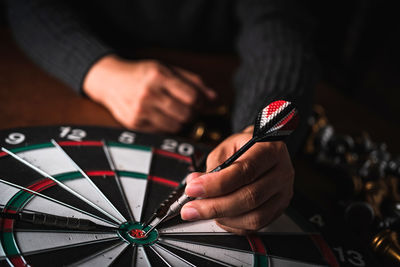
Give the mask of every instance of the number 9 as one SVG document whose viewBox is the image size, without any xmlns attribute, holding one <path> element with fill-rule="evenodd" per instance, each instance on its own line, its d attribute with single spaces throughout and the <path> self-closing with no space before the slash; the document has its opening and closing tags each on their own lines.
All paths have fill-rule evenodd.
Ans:
<svg viewBox="0 0 400 267">
<path fill-rule="evenodd" d="M 10 133 L 8 137 L 5 140 L 6 143 L 14 145 L 22 143 L 25 139 L 25 135 L 21 133 L 17 133 L 17 132 L 15 133 Z"/>
</svg>

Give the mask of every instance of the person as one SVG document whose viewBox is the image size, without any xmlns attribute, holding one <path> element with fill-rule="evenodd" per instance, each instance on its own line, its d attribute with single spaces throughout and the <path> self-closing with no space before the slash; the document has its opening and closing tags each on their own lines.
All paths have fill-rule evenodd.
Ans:
<svg viewBox="0 0 400 267">
<path fill-rule="evenodd" d="M 223 51 L 236 49 L 242 62 L 234 78 L 235 100 L 232 117 L 234 133 L 211 152 L 207 160 L 207 169 L 211 170 L 235 152 L 251 137 L 253 120 L 260 109 L 272 100 L 281 99 L 290 100 L 298 106 L 302 119 L 300 128 L 287 143 L 281 142 L 257 143 L 231 166 L 216 173 L 193 173 L 187 177 L 186 193 L 191 197 L 202 197 L 185 205 L 180 213 L 183 220 L 213 219 L 224 229 L 241 235 L 264 227 L 281 214 L 288 205 L 293 193 L 294 171 L 288 149 L 294 154 L 306 132 L 306 119 L 310 111 L 315 70 L 310 35 L 312 24 L 305 10 L 298 1 L 282 0 L 225 0 L 159 1 L 153 0 L 111 1 L 11 0 L 7 2 L 10 26 L 19 45 L 36 63 L 77 91 L 104 105 L 118 121 L 128 128 L 142 131 L 175 133 L 201 108 L 203 102 L 214 100 L 218 95 L 196 74 L 176 66 L 168 66 L 152 59 L 138 60 L 133 53 L 137 48 L 151 46 L 200 51 Z"/>
</svg>

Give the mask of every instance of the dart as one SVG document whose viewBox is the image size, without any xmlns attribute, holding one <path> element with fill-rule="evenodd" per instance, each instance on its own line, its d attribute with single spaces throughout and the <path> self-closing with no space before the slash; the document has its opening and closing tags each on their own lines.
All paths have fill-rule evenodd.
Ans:
<svg viewBox="0 0 400 267">
<path fill-rule="evenodd" d="M 294 131 L 298 124 L 299 119 L 297 110 L 291 102 L 283 100 L 278 100 L 269 104 L 258 113 L 254 124 L 253 137 L 227 160 L 215 168 L 209 173 L 217 172 L 229 166 L 244 153 L 257 142 L 278 141 L 285 139 L 288 136 Z M 168 218 L 174 216 L 179 213 L 184 204 L 195 199 L 184 194 L 174 202 L 169 208 L 165 215 L 146 232 L 145 235 L 146 236 L 161 223 Z"/>
<path fill-rule="evenodd" d="M 32 211 L 28 212 L 27 211 L 14 213 L 4 212 L 0 212 L 0 218 L 9 219 L 30 223 L 36 225 L 50 226 L 60 228 L 85 231 L 95 230 L 108 231 L 115 231 L 119 229 L 116 227 L 110 227 L 99 225 L 87 219 L 82 219 L 70 217 L 52 215 L 50 214 L 35 212 Z"/>
</svg>

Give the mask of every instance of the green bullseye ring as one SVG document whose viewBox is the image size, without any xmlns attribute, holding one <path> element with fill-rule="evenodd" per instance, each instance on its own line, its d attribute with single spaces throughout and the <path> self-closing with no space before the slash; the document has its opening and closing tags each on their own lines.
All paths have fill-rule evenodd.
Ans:
<svg viewBox="0 0 400 267">
<path fill-rule="evenodd" d="M 152 230 L 146 238 L 134 238 L 130 233 L 130 231 L 137 229 L 142 230 L 146 232 L 147 231 L 151 228 L 151 224 L 143 229 L 142 228 L 142 224 L 138 223 L 128 222 L 126 222 L 119 227 L 118 233 L 120 236 L 122 238 L 130 243 L 147 246 L 145 245 L 151 245 L 157 241 L 158 237 L 158 232 L 156 229 Z"/>
</svg>

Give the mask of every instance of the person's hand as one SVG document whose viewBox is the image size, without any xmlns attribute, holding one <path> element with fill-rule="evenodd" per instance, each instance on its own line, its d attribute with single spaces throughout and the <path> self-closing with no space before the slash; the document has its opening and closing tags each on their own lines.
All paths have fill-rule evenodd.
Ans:
<svg viewBox="0 0 400 267">
<path fill-rule="evenodd" d="M 178 132 L 183 124 L 190 119 L 195 109 L 200 107 L 203 100 L 213 100 L 216 96 L 215 92 L 206 86 L 199 76 L 181 68 L 165 66 L 154 60 L 132 61 L 124 60 L 112 54 L 101 59 L 92 66 L 85 78 L 83 89 L 89 97 L 107 107 L 115 118 L 126 127 L 143 131 L 154 132 L 158 131 L 165 132 Z"/>
<path fill-rule="evenodd" d="M 215 219 L 220 227 L 228 231 L 243 235 L 258 230 L 267 225 L 280 215 L 289 204 L 293 193 L 294 171 L 286 146 L 283 142 L 266 142 L 264 143 L 256 143 L 230 166 L 218 172 L 205 174 L 193 173 L 188 176 L 185 192 L 188 196 L 203 198 L 189 202 L 182 207 L 181 214 L 183 220 Z M 214 149 L 207 159 L 207 171 L 210 171 L 222 163 L 235 152 L 252 137 L 251 130 L 247 129 L 248 131 L 231 136 Z"/>
</svg>

